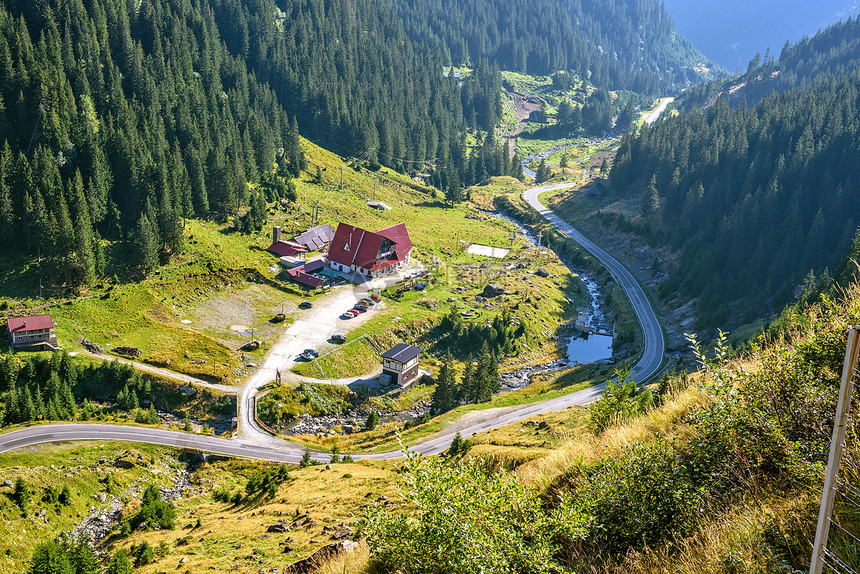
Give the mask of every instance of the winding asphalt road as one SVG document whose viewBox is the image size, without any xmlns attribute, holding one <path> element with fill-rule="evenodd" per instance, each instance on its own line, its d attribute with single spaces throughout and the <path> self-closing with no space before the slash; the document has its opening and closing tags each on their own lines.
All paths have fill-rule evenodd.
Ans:
<svg viewBox="0 0 860 574">
<path fill-rule="evenodd" d="M 565 236 L 575 241 L 593 255 L 609 270 L 615 281 L 619 283 L 629 298 L 644 335 L 643 355 L 632 369 L 632 378 L 639 383 L 647 381 L 659 372 L 665 350 L 665 339 L 657 317 L 643 289 L 628 270 L 614 258 L 579 232 L 542 204 L 538 198 L 541 193 L 573 187 L 573 183 L 562 183 L 531 188 L 523 194 L 524 199 Z"/>
<path fill-rule="evenodd" d="M 240 427 L 245 429 L 238 438 L 228 439 L 176 431 L 128 426 L 93 424 L 50 424 L 38 425 L 0 434 L 0 453 L 39 443 L 83 440 L 140 442 L 193 449 L 231 456 L 298 464 L 304 454 L 305 448 L 269 435 L 264 443 L 248 435 L 257 429 L 251 416 L 245 415 L 248 420 L 241 421 Z M 601 261 L 627 293 L 645 336 L 642 357 L 632 369 L 632 378 L 641 384 L 659 372 L 665 347 L 664 337 L 657 318 L 642 288 L 621 264 L 540 203 L 537 196 L 541 193 L 573 186 L 569 183 L 536 187 L 524 192 L 524 198 L 565 235 L 576 241 Z M 547 401 L 518 407 L 497 408 L 473 413 L 480 420 L 458 431 L 464 438 L 540 414 L 588 404 L 597 399 L 603 390 L 605 383 Z M 456 432 L 452 431 L 429 439 L 409 448 L 424 455 L 439 454 L 448 448 Z M 262 378 L 253 376 L 241 394 L 240 401 L 245 407 L 242 411 L 250 413 L 251 394 Z M 352 455 L 356 459 L 379 460 L 401 458 L 401 451 Z M 274 361 L 267 361 L 266 378 L 266 382 L 274 376 Z M 312 459 L 324 462 L 330 457 L 328 453 L 312 452 Z M 286 358 L 278 355 L 277 361 Z"/>
</svg>

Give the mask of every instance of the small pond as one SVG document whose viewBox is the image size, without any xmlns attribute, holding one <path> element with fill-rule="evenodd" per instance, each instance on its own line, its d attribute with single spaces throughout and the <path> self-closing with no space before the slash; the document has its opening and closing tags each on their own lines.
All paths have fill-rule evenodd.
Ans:
<svg viewBox="0 0 860 574">
<path fill-rule="evenodd" d="M 586 364 L 595 362 L 601 360 L 612 358 L 612 349 L 613 337 L 609 335 L 597 334 L 592 334 L 585 338 L 573 338 L 568 345 L 567 353 L 568 359 L 571 363 L 578 364 Z"/>
</svg>

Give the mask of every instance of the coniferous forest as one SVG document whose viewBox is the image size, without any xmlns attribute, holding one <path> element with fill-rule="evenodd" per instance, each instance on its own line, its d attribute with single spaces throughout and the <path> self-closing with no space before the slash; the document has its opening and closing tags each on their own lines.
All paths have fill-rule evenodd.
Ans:
<svg viewBox="0 0 860 574">
<path fill-rule="evenodd" d="M 561 70 L 570 71 L 596 86 L 611 89 L 625 89 L 651 95 L 670 89 L 688 86 L 705 78 L 710 71 L 695 66 L 706 63 L 706 58 L 687 41 L 675 32 L 671 18 L 660 3 L 640 0 L 597 1 L 593 0 L 496 0 L 477 2 L 466 0 L 389 0 L 403 22 L 409 36 L 440 51 L 445 61 L 455 65 L 473 65 L 485 58 L 503 69 L 545 76 Z"/>
<path fill-rule="evenodd" d="M 183 248 L 182 218 L 197 216 L 231 216 L 255 199 L 247 184 L 295 177 L 305 166 L 298 133 L 346 153 L 360 153 L 372 147 L 380 162 L 402 170 L 431 160 L 445 176 L 460 169 L 462 184 L 512 169 L 502 147 L 487 139 L 479 156 L 494 158 L 472 170 L 462 139 L 468 128 L 488 130 L 498 118 L 500 79 L 497 69 L 481 64 L 462 88 L 442 75 L 442 62 L 426 51 L 414 51 L 395 17 L 379 2 L 297 2 L 278 8 L 273 1 L 90 0 L 13 0 L 0 7 L 0 99 L 0 241 L 41 260 L 44 277 L 71 285 L 89 285 L 105 270 L 104 240 L 124 241 L 128 251 L 122 257 L 145 272 Z M 262 187 L 275 191 L 289 188 L 278 183 Z"/>
<path fill-rule="evenodd" d="M 702 324 L 713 326 L 737 319 L 749 321 L 766 310 L 775 310 L 789 301 L 806 276 L 826 277 L 838 266 L 860 222 L 860 204 L 857 200 L 857 168 L 860 163 L 860 69 L 840 77 L 826 75 L 805 87 L 765 96 L 757 105 L 732 108 L 724 97 L 706 111 L 695 111 L 664 119 L 652 127 L 643 127 L 637 135 L 624 137 L 610 175 L 616 188 L 646 187 L 656 191 L 659 202 L 649 217 L 654 240 L 665 241 L 680 252 L 680 261 L 660 287 L 663 297 L 679 291 L 685 298 L 696 298 Z M 804 44 L 783 51 L 790 59 Z"/>
</svg>

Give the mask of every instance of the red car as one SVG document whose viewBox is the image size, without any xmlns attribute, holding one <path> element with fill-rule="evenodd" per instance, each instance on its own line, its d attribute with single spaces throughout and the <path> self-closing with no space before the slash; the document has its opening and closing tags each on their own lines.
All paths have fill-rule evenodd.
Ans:
<svg viewBox="0 0 860 574">
<path fill-rule="evenodd" d="M 381 298 L 377 295 L 371 295 L 369 298 L 376 303 L 380 302 L 381 300 Z"/>
</svg>

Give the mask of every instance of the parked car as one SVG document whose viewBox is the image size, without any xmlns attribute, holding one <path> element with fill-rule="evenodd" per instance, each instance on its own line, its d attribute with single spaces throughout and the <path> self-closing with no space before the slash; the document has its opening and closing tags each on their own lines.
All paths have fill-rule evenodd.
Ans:
<svg viewBox="0 0 860 574">
<path fill-rule="evenodd" d="M 363 313 L 367 311 L 369 306 L 358 303 L 353 307 Z"/>
<path fill-rule="evenodd" d="M 357 302 L 368 307 L 373 306 L 375 303 L 371 300 L 367 298 L 362 299 Z"/>
<path fill-rule="evenodd" d="M 381 298 L 377 295 L 372 295 L 371 294 L 370 299 L 376 303 L 380 302 L 381 300 Z"/>
<path fill-rule="evenodd" d="M 310 354 L 306 351 L 302 353 L 301 352 L 300 357 L 303 359 L 307 361 L 311 361 L 315 358 L 314 355 Z"/>
<path fill-rule="evenodd" d="M 309 301 L 302 301 L 304 302 L 300 303 L 298 307 L 301 309 L 309 309 L 313 307 L 313 304 Z"/>
<path fill-rule="evenodd" d="M 367 308 L 362 306 L 357 306 L 350 310 L 356 315 L 356 316 L 367 311 Z"/>
<path fill-rule="evenodd" d="M 336 334 L 332 335 L 331 340 L 337 343 L 345 343 L 347 340 L 346 336 L 345 336 L 341 334 Z"/>
<path fill-rule="evenodd" d="M 342 314 L 340 318 L 344 320 L 350 319 L 354 317 L 354 315 L 349 311 L 347 311 Z"/>
<path fill-rule="evenodd" d="M 308 354 L 315 358 L 319 356 L 319 353 L 313 349 L 308 349 L 304 350 L 303 354 Z"/>
</svg>

